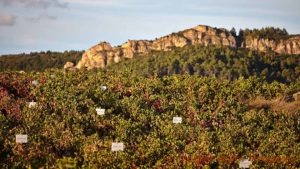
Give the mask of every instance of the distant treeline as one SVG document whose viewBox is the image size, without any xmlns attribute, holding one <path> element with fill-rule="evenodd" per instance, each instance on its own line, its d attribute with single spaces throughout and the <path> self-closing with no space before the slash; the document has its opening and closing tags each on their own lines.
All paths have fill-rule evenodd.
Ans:
<svg viewBox="0 0 300 169">
<path fill-rule="evenodd" d="M 145 56 L 140 56 L 135 59 L 125 61 L 108 67 L 108 69 L 113 69 L 121 71 L 129 70 L 134 74 L 141 74 L 145 76 L 151 76 L 156 74 L 159 76 L 163 76 L 175 74 L 187 74 L 212 77 L 216 77 L 220 79 L 234 80 L 243 77 L 247 78 L 253 76 L 265 78 L 268 82 L 277 81 L 285 83 L 293 82 L 300 77 L 300 55 L 280 55 L 273 52 L 265 53 L 242 49 L 234 49 L 226 47 L 216 47 L 212 46 L 208 47 L 192 46 L 187 46 L 182 48 L 178 48 L 174 50 L 166 52 L 152 52 Z"/>
<path fill-rule="evenodd" d="M 74 63 L 76 63 L 80 60 L 83 53 L 83 51 L 76 51 L 54 52 L 48 51 L 46 52 L 36 52 L 28 54 L 24 54 L 8 55 L 4 55 L 0 57 L 0 71 L 18 70 L 29 71 L 42 71 L 49 68 L 63 68 L 64 64 L 68 61 L 70 61 Z"/>
<path fill-rule="evenodd" d="M 259 29 L 252 29 L 252 30 L 247 28 L 245 29 L 240 29 L 238 33 L 237 33 L 235 28 L 233 27 L 230 31 L 231 34 L 236 38 L 237 42 L 237 46 L 240 47 L 243 41 L 245 41 L 245 39 L 250 38 L 264 39 L 275 40 L 273 41 L 278 42 L 281 40 L 285 40 L 294 36 L 297 36 L 295 35 L 290 35 L 285 28 L 281 29 L 281 28 L 270 27 L 266 27 Z"/>
</svg>

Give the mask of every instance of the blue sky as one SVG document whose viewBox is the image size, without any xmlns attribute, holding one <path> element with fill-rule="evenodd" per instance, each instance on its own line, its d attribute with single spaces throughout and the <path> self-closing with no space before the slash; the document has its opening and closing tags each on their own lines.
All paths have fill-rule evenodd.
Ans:
<svg viewBox="0 0 300 169">
<path fill-rule="evenodd" d="M 50 50 L 54 51 L 77 50 L 84 50 L 102 41 L 107 41 L 114 45 L 118 45 L 130 39 L 152 39 L 162 36 L 201 24 L 217 27 L 230 29 L 234 27 L 238 30 L 241 28 L 259 28 L 267 26 L 285 27 L 290 34 L 300 34 L 300 0 L 204 0 L 0 0 L 0 54 L 8 54 Z"/>
</svg>

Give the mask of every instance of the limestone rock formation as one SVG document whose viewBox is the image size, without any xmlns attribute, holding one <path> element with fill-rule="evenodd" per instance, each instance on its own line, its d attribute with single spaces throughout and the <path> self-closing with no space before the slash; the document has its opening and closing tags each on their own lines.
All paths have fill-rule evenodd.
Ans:
<svg viewBox="0 0 300 169">
<path fill-rule="evenodd" d="M 234 48 L 242 47 L 244 48 L 248 48 L 252 50 L 265 51 L 272 50 L 278 53 L 283 54 L 300 54 L 300 36 L 295 36 L 288 39 L 277 41 L 267 39 L 263 39 L 247 37 L 241 41 L 239 39 L 239 47 L 237 44 L 237 38 L 233 36 L 230 32 L 225 29 L 214 28 L 207 26 L 203 25 L 199 25 L 199 26 L 179 32 L 168 35 L 151 41 L 149 40 L 130 40 L 122 45 L 117 47 L 112 47 L 108 42 L 102 42 L 94 46 L 89 49 L 83 54 L 82 58 L 76 66 L 76 68 L 80 69 L 85 68 L 89 69 L 98 68 L 102 68 L 113 63 L 117 63 L 121 61 L 122 58 L 132 58 L 139 54 L 145 54 L 152 50 L 157 51 L 167 51 L 177 47 L 182 47 L 188 45 L 199 45 L 206 46 L 210 45 L 221 46 L 228 46 Z M 73 66 L 68 63 L 64 66 L 69 68 Z"/>
<path fill-rule="evenodd" d="M 188 45 L 202 45 L 206 46 L 211 45 L 236 47 L 236 41 L 234 37 L 227 30 L 214 28 L 208 26 L 200 25 L 199 26 L 176 33 L 171 34 L 152 41 L 146 40 L 130 40 L 118 47 L 112 47 L 108 42 L 102 42 L 94 46 L 89 49 L 83 54 L 82 58 L 76 66 L 77 69 L 85 68 L 89 69 L 96 68 L 102 68 L 113 63 L 118 63 L 123 58 L 127 58 L 131 59 L 138 54 L 145 54 L 152 50 L 157 51 L 167 51 L 172 49 L 176 47 L 182 47 Z"/>
<path fill-rule="evenodd" d="M 273 40 L 266 39 L 262 39 L 256 38 L 246 37 L 245 41 L 242 43 L 242 47 L 254 50 L 262 51 L 266 51 L 271 50 L 281 54 L 300 54 L 300 36 L 294 36 L 296 37 L 292 37 L 285 40 L 281 40 L 277 42 Z"/>
</svg>

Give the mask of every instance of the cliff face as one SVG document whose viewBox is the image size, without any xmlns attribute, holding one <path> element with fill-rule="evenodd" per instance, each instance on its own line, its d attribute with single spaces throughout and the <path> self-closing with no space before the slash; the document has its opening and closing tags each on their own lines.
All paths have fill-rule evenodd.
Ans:
<svg viewBox="0 0 300 169">
<path fill-rule="evenodd" d="M 182 47 L 188 45 L 202 45 L 206 46 L 210 45 L 225 46 L 236 47 L 236 41 L 234 37 L 227 31 L 223 29 L 217 29 L 207 26 L 199 25 L 199 26 L 174 34 L 169 35 L 152 41 L 144 40 L 130 40 L 119 47 L 112 48 L 110 44 L 106 42 L 102 42 L 96 45 L 89 49 L 83 54 L 82 58 L 76 66 L 77 69 L 85 68 L 89 69 L 96 68 L 102 68 L 114 62 L 117 63 L 119 62 L 121 58 L 133 58 L 137 54 L 143 54 L 147 53 L 152 50 L 159 51 L 166 51 L 170 50 L 175 47 Z"/>
<path fill-rule="evenodd" d="M 224 29 L 218 29 L 203 25 L 199 25 L 199 26 L 176 33 L 171 34 L 157 39 L 152 41 L 146 40 L 130 40 L 118 47 L 112 47 L 108 42 L 102 42 L 94 46 L 89 49 L 83 54 L 82 58 L 76 66 L 77 69 L 85 68 L 89 69 L 96 68 L 102 68 L 113 63 L 119 63 L 121 58 L 132 58 L 138 54 L 145 54 L 152 50 L 157 51 L 167 51 L 172 49 L 176 47 L 182 47 L 188 45 L 199 45 L 206 46 L 210 45 L 223 46 L 228 46 L 234 48 L 242 47 L 247 48 L 254 50 L 263 51 L 272 50 L 278 53 L 283 54 L 300 54 L 300 36 L 296 36 L 285 40 L 281 40 L 278 42 L 272 41 L 274 40 L 253 38 L 247 37 L 242 41 L 241 46 L 237 46 L 237 40 L 231 33 Z"/>
<path fill-rule="evenodd" d="M 254 50 L 262 51 L 266 51 L 271 50 L 281 54 L 300 54 L 300 36 L 294 36 L 296 37 L 292 37 L 285 40 L 281 40 L 277 42 L 273 40 L 259 38 L 255 38 L 247 37 L 245 39 L 242 43 L 242 47 Z"/>
</svg>

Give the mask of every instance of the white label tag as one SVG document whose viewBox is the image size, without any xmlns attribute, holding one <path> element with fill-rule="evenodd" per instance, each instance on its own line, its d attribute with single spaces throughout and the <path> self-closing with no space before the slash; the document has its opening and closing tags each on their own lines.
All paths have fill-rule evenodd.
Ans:
<svg viewBox="0 0 300 169">
<path fill-rule="evenodd" d="M 33 108 L 37 106 L 37 102 L 29 102 L 29 108 Z"/>
<path fill-rule="evenodd" d="M 105 109 L 97 108 L 96 109 L 97 115 L 105 115 Z"/>
<path fill-rule="evenodd" d="M 124 149 L 124 144 L 122 143 L 112 143 L 111 150 L 112 151 L 123 151 Z"/>
<path fill-rule="evenodd" d="M 32 81 L 32 85 L 37 86 L 38 85 L 38 81 L 37 80 L 33 80 L 35 81 Z"/>
<path fill-rule="evenodd" d="M 182 117 L 173 117 L 173 122 L 174 124 L 181 123 L 182 123 Z"/>
<path fill-rule="evenodd" d="M 100 86 L 100 89 L 103 91 L 107 90 L 107 86 Z"/>
<path fill-rule="evenodd" d="M 245 160 L 241 160 L 239 163 L 239 168 L 250 168 L 250 165 L 253 163 L 247 159 L 243 159 Z"/>
<path fill-rule="evenodd" d="M 16 143 L 27 143 L 27 135 L 16 135 Z"/>
</svg>

